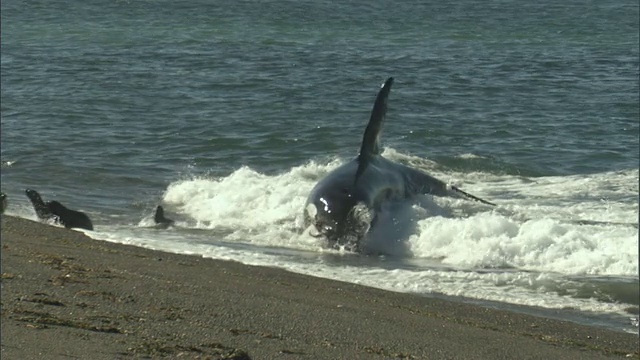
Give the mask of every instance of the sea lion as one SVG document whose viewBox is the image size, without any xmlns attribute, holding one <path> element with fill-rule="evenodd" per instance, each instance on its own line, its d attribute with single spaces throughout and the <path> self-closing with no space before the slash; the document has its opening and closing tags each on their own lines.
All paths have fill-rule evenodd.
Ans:
<svg viewBox="0 0 640 360">
<path fill-rule="evenodd" d="M 1 207 L 0 214 L 3 214 L 5 211 L 8 205 L 6 193 L 0 192 L 0 197 Z"/>
<path fill-rule="evenodd" d="M 30 200 L 36 212 L 38 219 L 45 221 L 52 220 L 57 224 L 64 226 L 66 228 L 80 228 L 89 230 L 93 230 L 93 226 L 91 221 L 87 215 L 81 212 L 73 210 L 67 208 L 57 201 L 50 201 L 44 202 L 38 192 L 28 188 L 25 193 Z"/>
<path fill-rule="evenodd" d="M 174 224 L 174 220 L 165 217 L 164 215 L 164 211 L 163 207 L 159 205 L 158 207 L 157 205 L 156 211 L 154 217 L 154 221 L 157 227 L 164 228 L 166 228 L 173 225 Z"/>
</svg>

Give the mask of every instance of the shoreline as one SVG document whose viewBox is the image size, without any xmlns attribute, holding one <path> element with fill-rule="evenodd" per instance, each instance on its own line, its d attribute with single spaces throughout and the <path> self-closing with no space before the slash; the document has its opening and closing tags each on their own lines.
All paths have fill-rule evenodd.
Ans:
<svg viewBox="0 0 640 360">
<path fill-rule="evenodd" d="M 245 265 L 235 262 L 169 253 L 92 239 L 79 232 L 2 214 L 2 343 L 1 354 L 3 358 L 37 359 L 46 354 L 48 358 L 69 358 L 120 359 L 145 357 L 158 358 L 249 359 L 506 359 L 519 358 L 538 359 L 561 358 L 566 359 L 639 358 L 639 335 L 442 299 L 394 292 L 288 272 L 281 269 Z"/>
</svg>

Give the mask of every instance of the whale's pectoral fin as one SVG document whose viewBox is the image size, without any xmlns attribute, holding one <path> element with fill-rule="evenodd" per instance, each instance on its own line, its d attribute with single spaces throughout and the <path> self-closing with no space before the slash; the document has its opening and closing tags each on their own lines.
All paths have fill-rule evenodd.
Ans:
<svg viewBox="0 0 640 360">
<path fill-rule="evenodd" d="M 355 178 L 355 183 L 356 183 L 369 164 L 370 160 L 373 155 L 379 155 L 380 153 L 379 138 L 386 115 L 387 109 L 388 97 L 394 80 L 391 76 L 383 84 L 377 95 L 371 114 L 369 122 L 365 130 L 358 159 L 358 167 Z"/>
<path fill-rule="evenodd" d="M 451 190 L 465 197 L 488 205 L 495 206 L 497 205 L 495 204 L 475 196 L 464 191 L 454 186 L 451 186 Z"/>
<path fill-rule="evenodd" d="M 454 186 L 449 186 L 444 182 L 431 176 L 412 169 L 407 169 L 406 174 L 408 178 L 408 190 L 416 194 L 428 194 L 436 196 L 445 196 L 469 199 L 493 206 L 497 206 L 495 204 L 468 193 Z"/>
</svg>

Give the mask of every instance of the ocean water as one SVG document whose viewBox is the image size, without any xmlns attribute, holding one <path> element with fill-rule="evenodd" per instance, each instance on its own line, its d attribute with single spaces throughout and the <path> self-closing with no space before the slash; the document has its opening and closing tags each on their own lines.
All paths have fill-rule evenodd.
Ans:
<svg viewBox="0 0 640 360">
<path fill-rule="evenodd" d="M 37 189 L 46 201 L 54 199 L 91 216 L 96 230 L 85 232 L 94 239 L 267 266 L 393 290 L 464 301 L 637 333 L 639 300 L 638 234 L 639 174 L 639 3 L 632 0 L 439 2 L 381 1 L 86 1 L 82 2 L 5 0 L 1 5 L 1 189 L 10 196 L 8 214 L 36 219 L 23 190 Z M 387 255 L 371 256 L 330 249 L 302 229 L 303 206 L 310 190 L 322 176 L 355 156 L 379 85 L 389 76 L 395 77 L 383 136 L 384 156 L 422 170 L 496 204 L 496 208 L 462 200 L 424 196 L 395 209 L 393 221 L 401 220 L 403 234 L 378 232 L 367 246 Z M 179 226 L 165 230 L 153 229 L 152 214 L 158 203 Z"/>
</svg>

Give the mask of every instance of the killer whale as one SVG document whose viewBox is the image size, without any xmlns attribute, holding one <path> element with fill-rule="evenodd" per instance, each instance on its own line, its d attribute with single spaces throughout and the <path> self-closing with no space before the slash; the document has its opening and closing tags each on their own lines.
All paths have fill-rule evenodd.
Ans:
<svg viewBox="0 0 640 360">
<path fill-rule="evenodd" d="M 470 194 L 454 186 L 449 186 L 444 182 L 418 170 L 391 161 L 381 156 L 379 141 L 382 126 L 386 117 L 388 98 L 394 80 L 391 76 L 383 84 L 376 97 L 369 121 L 364 133 L 359 155 L 351 161 L 346 163 L 329 173 L 314 186 L 307 199 L 304 212 L 305 228 L 315 228 L 317 235 L 325 237 L 331 247 L 344 246 L 351 250 L 360 251 L 361 240 L 377 220 L 377 214 L 387 202 L 411 198 L 419 194 L 456 197 L 474 200 L 489 205 L 495 206 L 495 204 Z"/>
<path fill-rule="evenodd" d="M 30 200 L 33 206 L 39 220 L 47 221 L 51 220 L 58 224 L 63 226 L 66 228 L 80 228 L 89 230 L 93 230 L 93 226 L 91 221 L 87 215 L 79 211 L 72 210 L 67 208 L 58 201 L 50 201 L 44 202 L 38 192 L 32 189 L 26 189 L 25 193 Z"/>
</svg>

